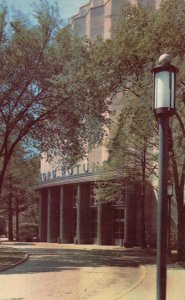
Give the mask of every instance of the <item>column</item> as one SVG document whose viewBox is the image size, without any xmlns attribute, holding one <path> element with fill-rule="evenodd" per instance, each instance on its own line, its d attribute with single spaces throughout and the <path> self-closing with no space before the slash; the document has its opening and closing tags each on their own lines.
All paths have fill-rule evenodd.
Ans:
<svg viewBox="0 0 185 300">
<path fill-rule="evenodd" d="M 40 191 L 39 208 L 39 240 L 42 242 L 46 242 L 47 240 L 47 207 L 48 203 L 47 194 L 47 189 L 43 189 Z"/>
<path fill-rule="evenodd" d="M 63 218 L 64 220 L 63 215 L 63 209 L 64 203 L 63 205 L 64 197 L 64 188 L 62 185 L 60 188 L 60 233 L 58 242 L 60 243 L 64 243 L 63 238 L 63 231 L 64 225 Z"/>
<path fill-rule="evenodd" d="M 57 242 L 57 241 L 59 237 L 59 192 L 58 188 L 52 188 L 48 189 L 48 212 L 47 231 L 47 242 Z"/>
<path fill-rule="evenodd" d="M 97 212 L 97 243 L 98 245 L 102 245 L 103 244 L 102 241 L 102 205 L 104 205 L 100 202 L 98 203 Z"/>
<path fill-rule="evenodd" d="M 80 244 L 89 244 L 90 242 L 90 184 L 89 184 L 83 183 L 85 184 L 80 184 L 78 185 L 77 198 L 77 243 Z"/>
<path fill-rule="evenodd" d="M 74 224 L 73 211 L 73 187 L 71 186 L 63 186 L 61 187 L 60 188 L 60 237 L 59 242 L 62 243 L 73 243 L 74 241 L 74 234 L 73 230 Z"/>
<path fill-rule="evenodd" d="M 48 189 L 48 200 L 47 198 L 48 202 L 47 200 L 48 205 L 47 210 L 47 242 L 51 242 L 51 189 Z"/>
</svg>

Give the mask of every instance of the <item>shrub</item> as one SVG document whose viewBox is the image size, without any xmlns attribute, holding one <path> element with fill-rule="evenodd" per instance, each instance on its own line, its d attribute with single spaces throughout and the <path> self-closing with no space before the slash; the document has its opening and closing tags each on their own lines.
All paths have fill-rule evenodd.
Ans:
<svg viewBox="0 0 185 300">
<path fill-rule="evenodd" d="M 38 236 L 38 226 L 37 224 L 27 223 L 23 223 L 25 224 L 21 224 L 20 227 L 19 231 L 20 241 L 33 242 L 31 241 L 37 240 Z"/>
</svg>

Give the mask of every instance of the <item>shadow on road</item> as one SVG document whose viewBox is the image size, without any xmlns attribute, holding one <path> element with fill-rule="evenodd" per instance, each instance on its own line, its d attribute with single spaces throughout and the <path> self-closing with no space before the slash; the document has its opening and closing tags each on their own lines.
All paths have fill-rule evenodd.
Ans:
<svg viewBox="0 0 185 300">
<path fill-rule="evenodd" d="M 60 272 L 68 270 L 76 270 L 82 267 L 116 267 L 137 267 L 141 264 L 155 264 L 156 260 L 156 252 L 151 250 L 144 250 L 137 248 L 118 250 L 108 250 L 100 249 L 96 250 L 68 249 L 37 249 L 25 247 L 24 250 L 30 253 L 30 257 L 28 261 L 21 265 L 6 271 L 0 274 L 20 274 L 44 272 Z"/>
</svg>

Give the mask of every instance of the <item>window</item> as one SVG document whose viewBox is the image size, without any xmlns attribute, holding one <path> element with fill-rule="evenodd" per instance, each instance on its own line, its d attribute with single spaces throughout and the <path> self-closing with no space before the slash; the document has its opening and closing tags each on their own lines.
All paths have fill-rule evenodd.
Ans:
<svg viewBox="0 0 185 300">
<path fill-rule="evenodd" d="M 123 239 L 124 237 L 124 216 L 125 212 L 124 208 L 118 207 L 120 208 L 116 207 L 115 207 L 113 211 L 113 238 L 116 239 Z"/>
<path fill-rule="evenodd" d="M 96 198 L 95 200 L 94 186 L 91 186 L 90 189 L 90 206 L 92 207 L 96 207 L 97 205 L 98 204 Z"/>
</svg>

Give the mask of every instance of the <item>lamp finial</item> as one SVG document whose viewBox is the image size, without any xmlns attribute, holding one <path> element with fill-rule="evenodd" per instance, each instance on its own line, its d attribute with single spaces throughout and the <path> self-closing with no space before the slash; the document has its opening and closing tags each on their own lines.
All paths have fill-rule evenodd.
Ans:
<svg viewBox="0 0 185 300">
<path fill-rule="evenodd" d="M 166 64 L 170 65 L 171 63 L 171 56 L 168 54 L 162 54 L 159 58 L 159 64 L 162 65 L 168 65 Z"/>
</svg>

